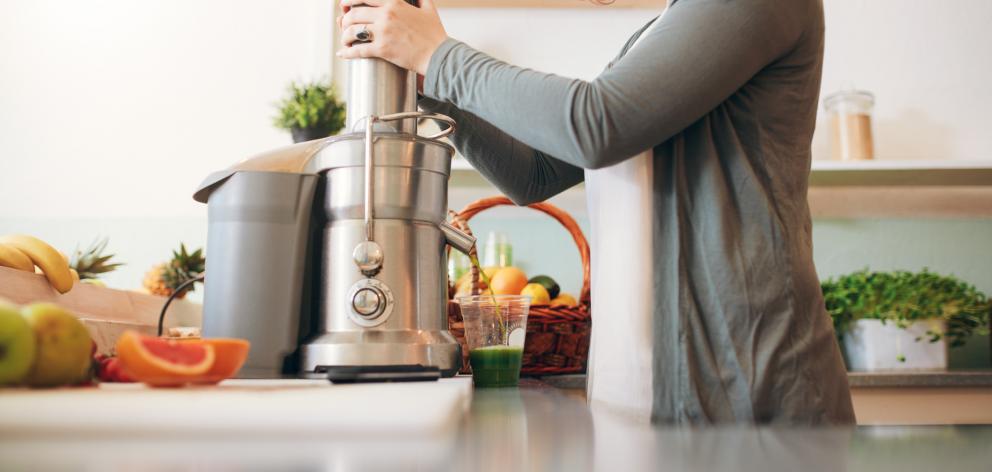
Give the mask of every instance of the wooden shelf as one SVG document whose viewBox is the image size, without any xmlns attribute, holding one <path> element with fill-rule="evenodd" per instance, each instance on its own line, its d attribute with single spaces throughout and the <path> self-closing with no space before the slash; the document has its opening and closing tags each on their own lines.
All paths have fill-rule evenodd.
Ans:
<svg viewBox="0 0 992 472">
<path fill-rule="evenodd" d="M 861 187 L 884 186 L 992 186 L 992 161 L 933 160 L 921 161 L 878 160 L 855 162 L 827 161 L 813 161 L 810 179 L 811 186 L 852 186 Z M 457 158 L 452 161 L 452 173 L 458 178 L 465 178 L 471 173 L 476 173 L 475 169 L 463 158 Z"/>
<path fill-rule="evenodd" d="M 992 161 L 986 160 L 958 160 L 946 159 L 940 160 L 936 159 L 926 160 L 905 160 L 884 159 L 880 160 L 852 161 L 817 160 L 812 161 L 812 170 L 823 171 L 837 170 L 841 171 L 852 170 L 918 170 L 941 169 L 992 169 Z"/>
<path fill-rule="evenodd" d="M 876 160 L 851 162 L 835 161 L 813 161 L 810 179 L 811 186 L 992 186 L 992 161 L 934 160 Z"/>
<path fill-rule="evenodd" d="M 809 204 L 814 218 L 992 218 L 992 161 L 931 160 L 919 161 L 878 160 L 858 162 L 813 161 L 810 177 Z M 466 189 L 488 189 L 492 186 L 464 159 L 458 158 L 452 162 L 451 186 Z M 581 186 L 575 190 L 582 192 Z"/>
<path fill-rule="evenodd" d="M 874 218 L 902 218 L 906 219 L 927 218 L 992 218 L 992 186 L 969 186 L 955 185 L 921 186 L 896 185 L 892 186 L 860 186 L 839 185 L 835 186 L 810 186 L 808 194 L 808 201 L 812 215 L 817 218 L 839 218 L 843 219 Z"/>
<path fill-rule="evenodd" d="M 438 0 L 437 4 L 438 8 L 531 8 L 554 9 L 584 9 L 609 7 L 610 8 L 639 9 L 656 9 L 660 11 L 666 4 L 665 0 L 618 0 L 608 5 L 601 5 L 592 0 Z"/>
</svg>

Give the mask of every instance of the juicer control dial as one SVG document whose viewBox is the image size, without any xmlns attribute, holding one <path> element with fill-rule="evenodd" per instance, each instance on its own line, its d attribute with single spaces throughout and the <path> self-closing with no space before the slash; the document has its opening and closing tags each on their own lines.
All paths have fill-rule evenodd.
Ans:
<svg viewBox="0 0 992 472">
<path fill-rule="evenodd" d="M 354 296 L 352 300 L 352 307 L 355 312 L 361 316 L 366 317 L 375 315 L 379 310 L 379 308 L 382 303 L 382 294 L 374 288 L 361 288 Z"/>
<path fill-rule="evenodd" d="M 348 300 L 349 305 L 348 310 L 349 318 L 358 325 L 365 327 L 372 327 L 377 326 L 385 322 L 391 313 L 393 305 L 393 296 L 391 290 L 382 282 L 376 279 L 369 278 L 358 281 L 349 289 Z"/>
</svg>

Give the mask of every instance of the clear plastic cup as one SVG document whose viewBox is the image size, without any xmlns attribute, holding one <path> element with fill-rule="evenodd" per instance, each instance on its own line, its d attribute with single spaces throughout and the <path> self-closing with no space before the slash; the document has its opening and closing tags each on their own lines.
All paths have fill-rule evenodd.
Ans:
<svg viewBox="0 0 992 472">
<path fill-rule="evenodd" d="M 512 295 L 481 295 L 475 296 L 458 297 L 458 301 L 464 321 L 465 334 L 473 373 L 473 382 L 476 387 L 514 387 L 518 385 L 522 360 L 530 301 L 530 296 Z"/>
</svg>

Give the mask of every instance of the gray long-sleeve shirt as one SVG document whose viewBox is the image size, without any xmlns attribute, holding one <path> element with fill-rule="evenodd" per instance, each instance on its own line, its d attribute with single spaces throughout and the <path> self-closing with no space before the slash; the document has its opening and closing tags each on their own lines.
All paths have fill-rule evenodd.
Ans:
<svg viewBox="0 0 992 472">
<path fill-rule="evenodd" d="M 645 29 L 637 32 L 605 71 L 591 82 L 513 67 L 449 38 L 433 55 L 424 82 L 422 108 L 451 115 L 461 124 L 453 142 L 475 167 L 517 203 L 541 201 L 583 180 L 584 170 L 604 168 L 645 150 L 653 149 L 652 223 L 654 267 L 653 419 L 665 422 L 780 422 L 813 424 L 853 422 L 853 414 L 844 370 L 812 261 L 810 217 L 806 200 L 810 153 L 821 74 L 824 27 L 821 0 L 678 0 L 628 55 L 628 49 Z M 594 313 L 595 323 L 610 323 L 607 313 Z"/>
</svg>

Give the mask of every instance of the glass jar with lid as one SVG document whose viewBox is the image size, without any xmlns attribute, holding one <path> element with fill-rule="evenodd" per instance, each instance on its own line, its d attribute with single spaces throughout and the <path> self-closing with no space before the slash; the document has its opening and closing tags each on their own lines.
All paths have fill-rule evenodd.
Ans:
<svg viewBox="0 0 992 472">
<path fill-rule="evenodd" d="M 869 160 L 874 158 L 874 148 L 871 123 L 871 119 L 874 103 L 874 97 L 870 92 L 858 90 L 846 90 L 831 94 L 824 99 L 824 107 L 830 119 L 831 147 L 832 159 L 845 161 L 854 160 Z"/>
</svg>

